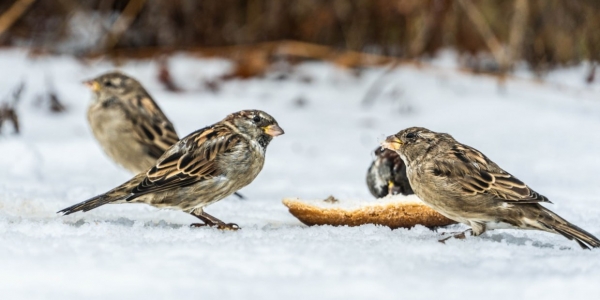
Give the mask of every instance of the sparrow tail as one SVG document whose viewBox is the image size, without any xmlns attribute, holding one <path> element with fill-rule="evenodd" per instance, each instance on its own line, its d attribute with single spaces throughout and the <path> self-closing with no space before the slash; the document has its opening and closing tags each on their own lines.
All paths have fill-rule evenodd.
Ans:
<svg viewBox="0 0 600 300">
<path fill-rule="evenodd" d="M 562 235 L 567 238 L 571 240 L 575 240 L 583 249 L 600 248 L 600 240 L 596 237 L 588 232 L 569 222 L 565 220 L 556 214 L 545 208 L 541 208 L 552 217 L 551 218 L 539 220 L 539 222 L 549 229 L 554 232 Z"/>
<path fill-rule="evenodd" d="M 68 215 L 76 212 L 81 211 L 85 212 L 96 208 L 103 205 L 120 201 L 125 199 L 131 195 L 131 190 L 139 184 L 145 177 L 145 173 L 140 173 L 130 180 L 106 193 L 93 197 L 87 200 L 66 208 L 59 211 L 56 213 L 63 213 L 64 215 Z"/>
<path fill-rule="evenodd" d="M 109 203 L 115 200 L 111 197 L 107 196 L 107 194 L 104 194 L 97 196 L 82 202 L 66 208 L 59 211 L 56 213 L 63 213 L 64 215 L 68 215 L 80 211 L 86 212 L 93 209 L 98 207 Z"/>
</svg>

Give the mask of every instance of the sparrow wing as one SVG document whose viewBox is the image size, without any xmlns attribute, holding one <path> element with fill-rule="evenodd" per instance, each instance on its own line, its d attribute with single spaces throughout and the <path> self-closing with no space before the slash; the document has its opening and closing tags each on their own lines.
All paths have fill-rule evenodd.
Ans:
<svg viewBox="0 0 600 300">
<path fill-rule="evenodd" d="M 183 187 L 215 177 L 222 175 L 222 170 L 218 167 L 217 160 L 220 155 L 230 152 L 237 146 L 243 143 L 243 139 L 228 128 L 224 126 L 215 125 L 197 131 L 189 135 L 178 142 L 159 158 L 155 166 L 146 173 L 146 177 L 142 180 L 140 184 L 132 190 L 132 195 L 126 199 L 131 200 L 145 194 L 163 191 L 178 187 Z"/>
<path fill-rule="evenodd" d="M 457 145 L 452 148 L 450 152 L 445 155 L 443 159 L 437 160 L 432 169 L 433 175 L 446 177 L 451 184 L 458 184 L 464 193 L 471 195 L 482 194 L 492 195 L 501 200 L 514 203 L 529 203 L 550 202 L 546 197 L 537 193 L 521 181 L 502 169 L 479 151 L 471 147 L 464 145 Z"/>
<path fill-rule="evenodd" d="M 146 150 L 149 155 L 157 159 L 168 149 L 177 142 L 179 138 L 172 124 L 149 95 L 140 94 L 133 99 L 130 103 L 131 109 L 134 113 L 132 119 L 135 124 L 134 129 L 139 143 L 146 146 Z"/>
</svg>

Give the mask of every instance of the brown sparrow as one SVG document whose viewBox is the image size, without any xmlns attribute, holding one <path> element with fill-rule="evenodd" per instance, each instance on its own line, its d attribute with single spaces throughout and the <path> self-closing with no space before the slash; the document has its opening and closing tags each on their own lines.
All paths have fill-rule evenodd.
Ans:
<svg viewBox="0 0 600 300">
<path fill-rule="evenodd" d="M 137 80 L 120 72 L 110 72 L 84 82 L 94 93 L 93 100 L 88 107 L 88 120 L 94 135 L 107 155 L 117 163 L 134 174 L 144 172 L 153 166 L 158 158 L 171 146 L 179 140 L 178 136 L 172 124 L 158 106 L 149 94 Z M 244 198 L 241 194 L 235 193 L 240 198 Z"/>
<path fill-rule="evenodd" d="M 539 203 L 551 203 L 546 197 L 537 193 L 521 181 L 502 169 L 478 150 L 458 142 L 450 134 L 438 133 L 420 127 L 410 127 L 390 136 L 382 143 L 383 147 L 396 151 L 407 165 L 407 174 L 411 185 L 416 195 L 428 205 L 450 219 L 469 225 L 474 236 L 480 235 L 487 230 L 504 228 L 533 229 L 559 234 L 578 243 L 582 248 L 600 247 L 600 240 L 591 234 L 567 221 Z M 456 237 L 465 237 L 463 233 Z"/>
<path fill-rule="evenodd" d="M 238 229 L 238 225 L 225 223 L 203 211 L 204 207 L 225 198 L 253 181 L 262 169 L 264 162 L 266 149 L 273 137 L 281 135 L 285 132 L 279 127 L 275 119 L 265 112 L 257 110 L 246 110 L 231 114 L 221 121 L 192 133 L 174 144 L 160 157 L 152 167 L 121 185 L 103 194 L 59 211 L 65 215 L 80 211 L 87 211 L 109 203 L 145 203 L 160 208 L 178 209 L 191 214 L 204 222 L 203 224 L 191 224 L 195 226 L 216 226 L 222 229 Z"/>
<path fill-rule="evenodd" d="M 88 110 L 88 120 L 94 135 L 107 155 L 120 165 L 135 174 L 147 171 L 165 151 L 179 140 L 178 136 L 172 124 L 138 81 L 120 72 L 111 72 L 84 82 L 94 93 L 93 100 L 90 104 Z"/>
<path fill-rule="evenodd" d="M 387 196 L 388 194 L 395 195 L 397 194 L 408 195 L 414 194 L 407 177 L 405 164 L 397 153 L 391 150 L 379 147 L 374 151 L 375 159 L 368 169 L 366 179 L 367 185 L 371 194 L 377 198 L 381 198 Z"/>
</svg>

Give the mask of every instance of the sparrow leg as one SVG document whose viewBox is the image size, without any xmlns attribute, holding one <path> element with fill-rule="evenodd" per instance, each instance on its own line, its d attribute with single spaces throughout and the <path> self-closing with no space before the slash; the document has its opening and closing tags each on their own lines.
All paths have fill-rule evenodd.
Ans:
<svg viewBox="0 0 600 300">
<path fill-rule="evenodd" d="M 203 221 L 205 223 L 194 223 L 189 226 L 194 227 L 198 227 L 205 226 L 216 227 L 222 230 L 237 230 L 241 228 L 235 223 L 226 223 L 209 214 L 205 212 L 201 209 L 197 209 L 189 213 L 192 215 Z"/>
<path fill-rule="evenodd" d="M 466 233 L 470 232 L 472 236 L 473 234 L 473 233 L 472 229 L 469 229 L 459 233 L 448 233 L 453 235 L 439 240 L 439 242 L 445 244 L 445 241 L 451 238 L 461 239 L 465 239 L 466 237 Z M 445 235 L 445 233 L 441 234 L 444 235 Z"/>
</svg>

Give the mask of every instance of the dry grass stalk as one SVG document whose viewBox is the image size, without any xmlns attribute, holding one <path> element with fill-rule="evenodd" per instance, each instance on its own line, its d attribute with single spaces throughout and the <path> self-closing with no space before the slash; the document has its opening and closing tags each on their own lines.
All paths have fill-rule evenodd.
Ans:
<svg viewBox="0 0 600 300">
<path fill-rule="evenodd" d="M 166 57 L 161 57 L 158 61 L 158 65 L 159 69 L 158 72 L 158 79 L 160 83 L 162 83 L 166 90 L 173 92 L 181 92 L 183 91 L 174 81 L 169 70 L 168 62 Z"/>
<path fill-rule="evenodd" d="M 528 20 L 529 10 L 529 5 L 528 0 L 515 0 L 514 9 L 514 13 L 511 25 L 508 45 L 507 64 L 506 68 L 512 68 L 514 63 L 520 59 L 521 59 L 521 51 L 523 48 L 523 44 Z"/>
<path fill-rule="evenodd" d="M 114 23 L 111 28 L 106 35 L 104 39 L 104 46 L 103 44 L 104 51 L 112 49 L 119 41 L 121 37 L 127 30 L 131 25 L 144 6 L 147 0 L 130 0 L 125 8 Z"/>
<path fill-rule="evenodd" d="M 25 87 L 25 83 L 21 82 L 13 91 L 11 95 L 11 99 L 4 102 L 0 104 L 0 133 L 5 122 L 9 122 L 12 123 L 14 129 L 14 133 L 18 134 L 20 131 L 19 120 L 18 115 L 16 111 L 16 107 L 21 98 L 22 93 Z"/>
<path fill-rule="evenodd" d="M 16 0 L 10 8 L 0 16 L 0 36 L 2 36 L 16 21 L 20 19 L 23 14 L 28 10 L 35 1 L 36 0 Z"/>
<path fill-rule="evenodd" d="M 481 35 L 494 58 L 500 66 L 506 66 L 507 62 L 507 57 L 502 45 L 491 29 L 484 16 L 470 0 L 457 0 L 460 5 L 466 12 L 470 20 L 475 26 L 477 30 Z"/>
</svg>

